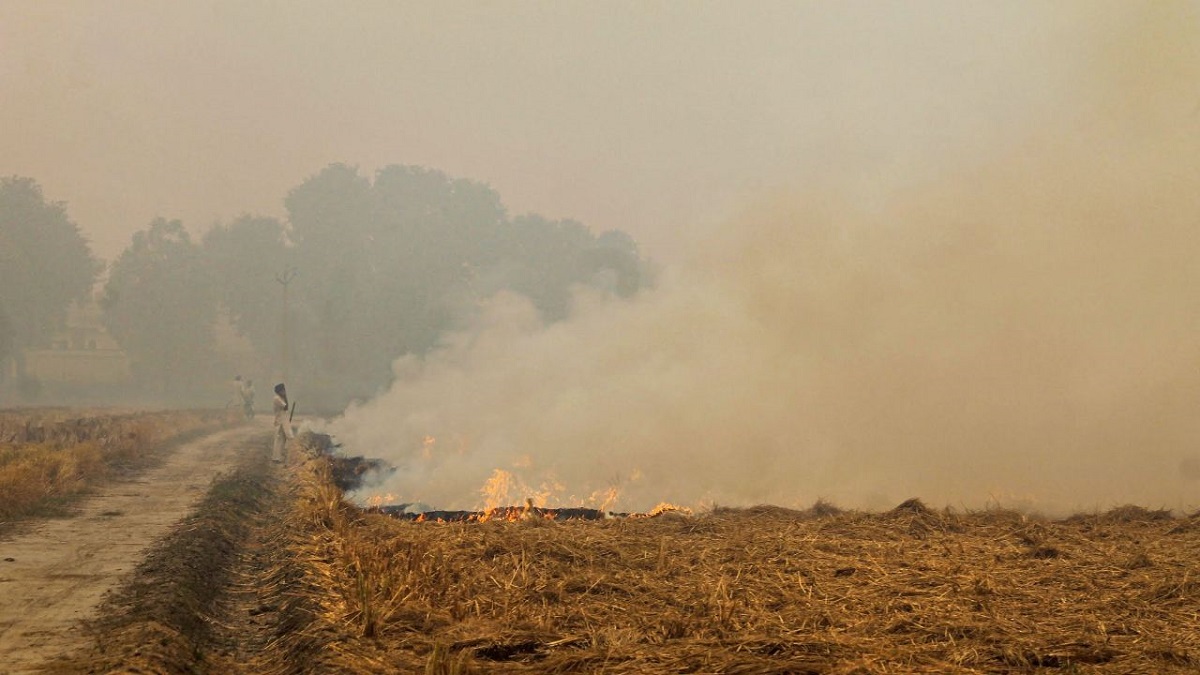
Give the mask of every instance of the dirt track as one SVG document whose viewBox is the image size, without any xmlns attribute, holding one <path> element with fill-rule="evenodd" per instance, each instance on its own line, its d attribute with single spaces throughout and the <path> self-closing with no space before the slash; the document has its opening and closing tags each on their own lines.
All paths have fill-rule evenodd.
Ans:
<svg viewBox="0 0 1200 675">
<path fill-rule="evenodd" d="M 104 594 L 137 565 L 147 547 L 169 530 L 202 497 L 215 475 L 230 468 L 251 442 L 269 433 L 265 418 L 253 424 L 212 434 L 178 447 L 162 464 L 133 480 L 111 484 L 81 504 L 78 514 L 72 518 L 44 521 L 26 531 L 0 539 L 0 674 L 29 672 L 46 660 L 85 645 L 86 640 L 79 630 L 79 620 L 89 617 Z"/>
</svg>

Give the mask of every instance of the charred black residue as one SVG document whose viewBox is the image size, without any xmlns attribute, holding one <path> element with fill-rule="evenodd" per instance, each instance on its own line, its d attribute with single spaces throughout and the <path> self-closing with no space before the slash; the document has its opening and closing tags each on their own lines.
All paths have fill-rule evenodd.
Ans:
<svg viewBox="0 0 1200 675">
<path fill-rule="evenodd" d="M 308 432 L 301 435 L 300 442 L 314 455 L 326 458 L 329 463 L 332 478 L 336 486 L 343 492 L 352 492 L 362 487 L 367 474 L 386 475 L 396 469 L 380 459 L 357 456 L 350 457 L 333 454 L 339 447 L 328 434 Z"/>
</svg>

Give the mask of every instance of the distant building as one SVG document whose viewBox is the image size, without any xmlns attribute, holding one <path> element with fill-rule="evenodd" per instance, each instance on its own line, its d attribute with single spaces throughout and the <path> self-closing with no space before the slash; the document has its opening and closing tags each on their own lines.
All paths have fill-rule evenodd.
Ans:
<svg viewBox="0 0 1200 675">
<path fill-rule="evenodd" d="M 55 334 L 46 347 L 22 350 L 16 357 L 0 361 L 0 402 L 15 395 L 19 382 L 26 382 L 51 398 L 83 398 L 107 397 L 117 392 L 129 393 L 137 389 L 129 357 L 104 327 L 101 309 L 95 300 L 70 304 L 62 331 Z M 206 372 L 192 384 L 192 393 L 214 398 L 225 394 L 228 382 L 235 374 L 247 379 L 256 379 L 262 388 L 268 379 L 262 363 L 249 340 L 237 332 L 223 308 L 218 314 L 213 326 L 213 348 Z"/>
<path fill-rule="evenodd" d="M 125 385 L 132 382 L 129 360 L 125 353 L 104 328 L 99 307 L 93 300 L 85 303 L 72 303 L 68 310 L 64 329 L 52 339 L 49 348 L 24 350 L 24 373 L 44 384 L 87 387 L 103 385 Z"/>
</svg>

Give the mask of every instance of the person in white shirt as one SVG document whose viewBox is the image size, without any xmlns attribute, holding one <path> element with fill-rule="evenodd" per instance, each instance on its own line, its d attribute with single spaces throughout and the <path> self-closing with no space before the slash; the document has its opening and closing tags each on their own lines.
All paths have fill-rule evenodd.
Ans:
<svg viewBox="0 0 1200 675">
<path fill-rule="evenodd" d="M 275 432 L 272 458 L 273 462 L 282 462 L 285 458 L 284 453 L 288 440 L 294 437 L 289 417 L 289 404 L 284 383 L 278 383 L 274 389 L 275 394 L 273 403 Z"/>
<path fill-rule="evenodd" d="M 254 404 L 255 392 L 252 380 L 248 379 L 244 381 L 244 386 L 241 391 L 242 405 L 244 415 L 248 420 L 254 418 Z"/>
</svg>

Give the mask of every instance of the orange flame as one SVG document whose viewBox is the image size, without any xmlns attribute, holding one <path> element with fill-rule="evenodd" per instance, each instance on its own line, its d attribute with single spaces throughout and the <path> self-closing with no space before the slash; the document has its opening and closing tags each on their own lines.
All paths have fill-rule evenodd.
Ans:
<svg viewBox="0 0 1200 675">
<path fill-rule="evenodd" d="M 378 507 L 395 503 L 398 500 L 397 495 L 391 493 L 383 494 L 375 493 L 366 498 L 366 503 L 368 507 Z"/>
<path fill-rule="evenodd" d="M 615 486 L 611 486 L 605 489 L 594 491 L 588 499 L 586 503 L 591 504 L 597 504 L 596 509 L 607 512 L 613 504 L 617 501 L 619 494 L 619 489 Z"/>
<path fill-rule="evenodd" d="M 489 511 L 524 499 L 531 502 L 537 507 L 545 507 L 554 499 L 555 495 L 560 495 L 565 487 L 552 477 L 546 477 L 538 488 L 533 488 L 511 472 L 497 468 L 481 487 L 480 493 L 484 500 L 483 511 Z"/>
<path fill-rule="evenodd" d="M 672 504 L 665 502 L 661 502 L 645 514 L 647 517 L 654 517 L 668 512 L 672 512 L 684 515 L 692 515 L 693 511 L 689 508 Z"/>
<path fill-rule="evenodd" d="M 479 491 L 485 502 L 483 510 L 490 511 L 509 501 L 509 494 L 513 487 L 515 480 L 511 473 L 502 469 L 494 469 L 492 475 L 485 482 Z"/>
</svg>

